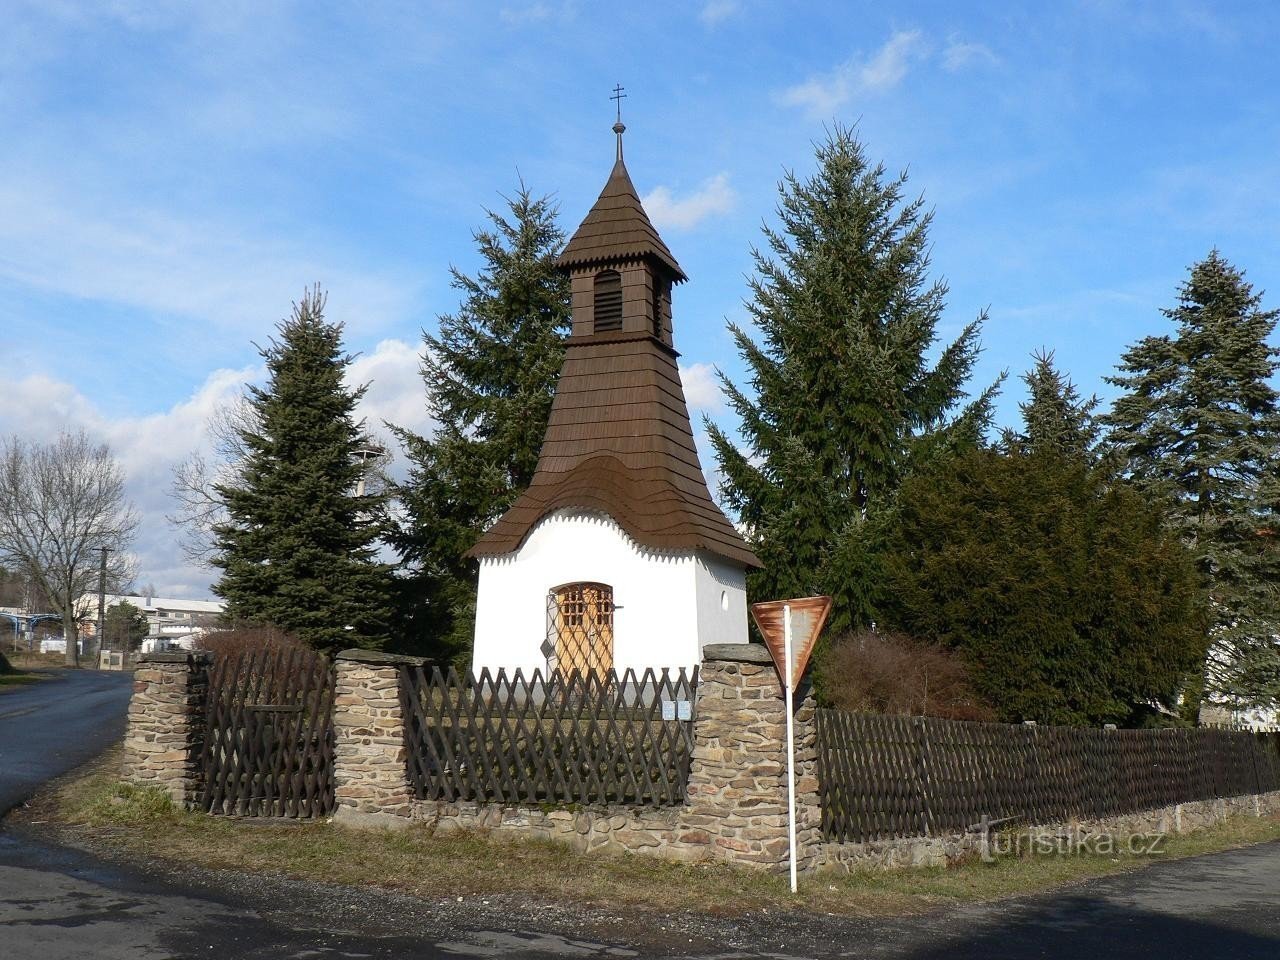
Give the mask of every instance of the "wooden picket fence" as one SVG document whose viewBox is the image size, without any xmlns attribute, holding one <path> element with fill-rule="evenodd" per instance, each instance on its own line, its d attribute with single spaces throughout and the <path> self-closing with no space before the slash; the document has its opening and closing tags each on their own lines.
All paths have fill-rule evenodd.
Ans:
<svg viewBox="0 0 1280 960">
<path fill-rule="evenodd" d="M 675 805 L 684 801 L 692 750 L 693 705 L 698 672 L 660 670 L 563 673 L 482 671 L 478 676 L 451 668 L 402 666 L 400 688 L 405 713 L 410 781 L 419 799 L 432 800 L 538 804 L 545 803 Z"/>
<path fill-rule="evenodd" d="M 831 840 L 860 841 L 961 832 L 985 817 L 1032 823 L 1054 823 L 1076 818 L 1103 818 L 1185 802 L 1280 790 L 1280 735 L 1209 729 L 1123 730 L 1001 724 L 850 713 L 827 709 L 817 711 L 818 767 L 824 834 Z"/>
</svg>

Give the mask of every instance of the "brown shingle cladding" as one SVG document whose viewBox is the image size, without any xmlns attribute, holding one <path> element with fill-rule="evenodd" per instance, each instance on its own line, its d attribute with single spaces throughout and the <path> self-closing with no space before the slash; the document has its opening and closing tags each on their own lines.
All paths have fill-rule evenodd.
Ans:
<svg viewBox="0 0 1280 960">
<path fill-rule="evenodd" d="M 622 260 L 644 255 L 653 256 L 673 272 L 679 282 L 687 278 L 649 220 L 623 162 L 619 159 L 597 201 L 556 261 L 562 268 L 611 260 Z"/>
<path fill-rule="evenodd" d="M 614 342 L 596 336 L 590 344 L 570 340 L 536 473 L 529 488 L 469 553 L 473 556 L 501 555 L 515 551 L 536 523 L 553 510 L 570 506 L 607 512 L 638 544 L 665 549 L 702 549 L 745 566 L 759 566 L 758 560 L 712 500 L 696 452 L 674 352 L 652 337 L 623 337 Z"/>
<path fill-rule="evenodd" d="M 496 556 L 515 552 L 541 518 L 560 508 L 594 509 L 610 515 L 638 544 L 661 549 L 701 549 L 747 567 L 761 564 L 710 496 L 696 450 L 674 350 L 661 338 L 671 336 L 664 317 L 661 337 L 653 335 L 653 323 L 609 333 L 592 332 L 586 288 L 574 301 L 575 319 L 534 478 L 529 488 L 468 552 L 469 556 Z M 640 278 L 634 282 L 624 279 L 624 318 L 643 317 L 643 298 L 651 297 L 655 271 L 666 281 L 686 278 L 645 213 L 620 156 L 599 199 L 561 255 L 557 264 L 584 282 L 597 265 L 610 264 Z"/>
</svg>

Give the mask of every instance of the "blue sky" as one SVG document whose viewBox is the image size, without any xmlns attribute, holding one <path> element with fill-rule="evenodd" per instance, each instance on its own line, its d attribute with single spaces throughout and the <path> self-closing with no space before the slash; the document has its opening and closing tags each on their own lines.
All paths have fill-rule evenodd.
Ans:
<svg viewBox="0 0 1280 960">
<path fill-rule="evenodd" d="M 0 432 L 36 435 L 80 425 L 113 443 L 146 523 L 138 542 L 139 578 L 170 594 L 203 596 L 210 576 L 182 561 L 165 518 L 171 465 L 206 442 L 201 425 L 214 406 L 259 373 L 255 348 L 308 283 L 321 282 L 359 357 L 355 377 L 373 380 L 365 414 L 427 430 L 415 368 L 420 331 L 457 305 L 447 269 L 476 267 L 470 233 L 520 180 L 557 197 L 570 232 L 598 193 L 612 161 L 612 85 L 626 86 L 627 164 L 659 229 L 692 280 L 676 292 L 675 329 L 692 406 L 723 419 L 710 367 L 739 372 L 724 319 L 741 319 L 749 252 L 772 213 L 781 172 L 810 170 L 813 143 L 833 121 L 857 123 L 872 155 L 909 174 L 935 212 L 933 270 L 951 285 L 944 337 L 989 307 L 975 386 L 1027 367 L 1031 351 L 1047 346 L 1084 391 L 1111 396 L 1103 381 L 1127 343 L 1160 329 L 1187 267 L 1216 245 L 1280 306 L 1280 73 L 1274 54 L 1280 8 L 1264 3 L 773 3 L 733 0 L 679 3 L 199 3 L 0 0 L 0 345 L 8 380 L 0 401 Z M 1000 422 L 1014 421 L 1021 388 L 1013 379 L 1000 399 Z"/>
</svg>

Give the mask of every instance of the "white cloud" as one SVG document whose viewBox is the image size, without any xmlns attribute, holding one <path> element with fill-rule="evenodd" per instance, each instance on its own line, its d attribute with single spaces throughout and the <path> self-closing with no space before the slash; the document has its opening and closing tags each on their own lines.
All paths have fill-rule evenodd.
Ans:
<svg viewBox="0 0 1280 960">
<path fill-rule="evenodd" d="M 15 433 L 33 439 L 45 439 L 65 429 L 80 429 L 109 444 L 126 476 L 128 492 L 143 519 L 134 545 L 139 583 L 153 583 L 161 595 L 184 597 L 207 596 L 213 573 L 188 562 L 180 550 L 179 535 L 165 518 L 173 509 L 170 493 L 173 466 L 194 452 L 211 453 L 211 440 L 205 429 L 211 413 L 237 396 L 246 382 L 260 381 L 265 371 L 257 365 L 240 369 L 217 369 L 186 399 L 161 412 L 135 417 L 109 418 L 73 386 L 40 374 L 10 382 L 6 387 L 6 401 L 0 417 L 0 434 Z M 387 420 L 420 432 L 429 431 L 416 348 L 400 340 L 383 340 L 369 354 L 358 357 L 347 372 L 350 384 L 370 382 L 370 388 L 358 410 L 372 432 L 391 443 L 382 421 Z"/>
<path fill-rule="evenodd" d="M 360 415 L 365 417 L 367 429 L 388 444 L 393 444 L 384 422 L 420 433 L 429 432 L 432 426 L 426 410 L 425 389 L 419 371 L 421 359 L 419 349 L 401 340 L 390 339 L 380 342 L 370 354 L 358 356 L 348 370 L 347 381 L 352 387 L 368 383 L 368 388 L 360 407 Z"/>
<path fill-rule="evenodd" d="M 950 72 L 957 72 L 971 66 L 998 65 L 1000 60 L 991 49 L 980 43 L 973 43 L 961 41 L 953 37 L 949 41 L 942 54 L 942 66 Z"/>
<path fill-rule="evenodd" d="M 668 187 L 658 186 L 642 199 L 645 209 L 659 228 L 692 229 L 708 217 L 729 212 L 736 206 L 737 196 L 729 183 L 729 174 L 722 172 L 708 179 L 693 193 L 681 198 L 676 198 Z"/>
<path fill-rule="evenodd" d="M 706 27 L 712 28 L 740 11 L 740 3 L 736 0 L 706 0 L 699 14 L 699 19 Z"/>
<path fill-rule="evenodd" d="M 867 59 L 857 55 L 830 72 L 784 90 L 777 99 L 785 105 L 799 107 L 816 116 L 828 116 L 857 96 L 884 92 L 896 86 L 906 75 L 912 61 L 923 57 L 927 52 L 919 30 L 895 32 L 884 45 Z"/>
<path fill-rule="evenodd" d="M 692 409 L 707 412 L 714 412 L 723 408 L 723 396 L 714 365 L 700 362 L 680 366 L 679 371 L 687 403 Z"/>
<path fill-rule="evenodd" d="M 505 24 L 513 26 L 520 26 L 544 21 L 550 19 L 553 13 L 551 7 L 545 3 L 538 2 L 521 6 L 507 6 L 500 9 L 499 17 Z"/>
<path fill-rule="evenodd" d="M 210 218 L 188 219 L 130 204 L 114 211 L 101 195 L 93 199 L 71 196 L 49 184 L 29 179 L 8 182 L 0 188 L 0 276 L 27 286 L 72 297 L 140 308 L 171 316 L 199 318 L 220 329 L 258 334 L 274 317 L 263 317 L 264 307 L 282 315 L 307 284 L 318 281 L 342 294 L 333 306 L 358 329 L 376 328 L 406 314 L 420 283 L 390 271 L 349 266 L 351 255 L 319 239 L 296 241 L 254 235 L 249 229 Z"/>
</svg>

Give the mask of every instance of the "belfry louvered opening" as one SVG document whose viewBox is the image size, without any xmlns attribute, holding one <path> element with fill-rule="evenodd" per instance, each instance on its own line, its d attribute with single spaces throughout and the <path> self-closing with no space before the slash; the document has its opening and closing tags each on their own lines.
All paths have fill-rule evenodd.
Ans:
<svg viewBox="0 0 1280 960">
<path fill-rule="evenodd" d="M 594 333 L 617 331 L 622 330 L 622 306 L 623 300 L 621 275 L 615 270 L 605 270 L 595 275 L 594 283 Z"/>
<path fill-rule="evenodd" d="M 653 281 L 652 324 L 652 335 L 661 339 L 663 334 L 663 313 L 664 301 L 670 298 L 670 282 L 660 277 L 655 277 Z"/>
</svg>

